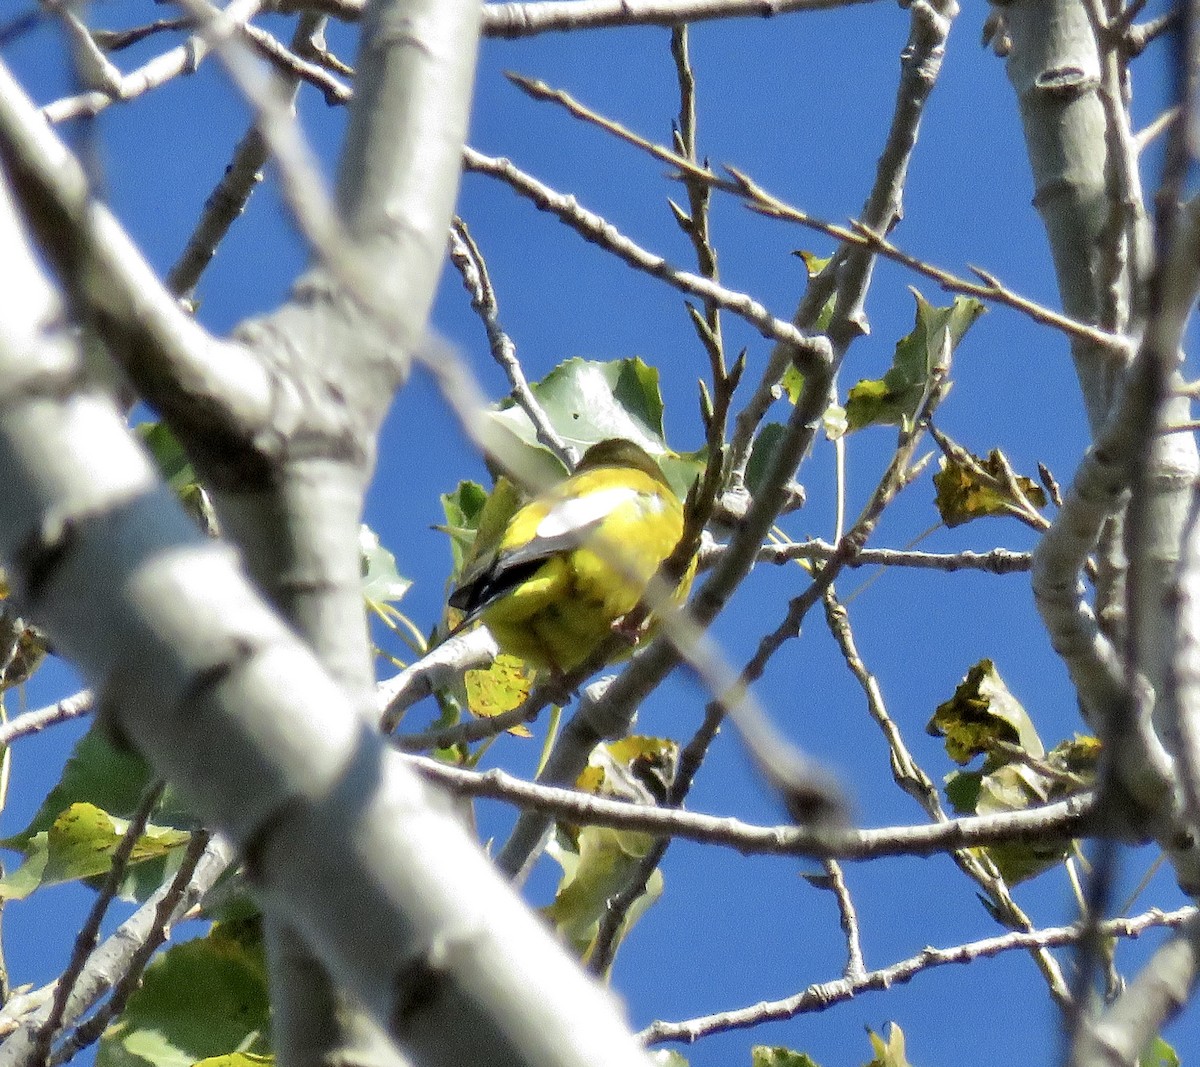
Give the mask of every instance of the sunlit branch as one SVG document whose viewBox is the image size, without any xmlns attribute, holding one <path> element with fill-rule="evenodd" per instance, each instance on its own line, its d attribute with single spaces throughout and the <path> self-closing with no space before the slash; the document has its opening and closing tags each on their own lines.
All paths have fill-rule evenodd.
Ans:
<svg viewBox="0 0 1200 1067">
<path fill-rule="evenodd" d="M 674 26 L 687 23 L 730 18 L 766 18 L 790 13 L 846 7 L 872 0 L 552 0 L 538 3 L 491 3 L 483 5 L 483 36 L 513 39 L 554 32 L 638 26 Z M 354 21 L 360 17 L 365 0 L 274 0 L 273 8 L 280 11 L 318 11 L 346 21 Z"/>
<path fill-rule="evenodd" d="M 45 106 L 42 113 L 52 125 L 80 117 L 93 117 L 114 103 L 131 100 L 163 85 L 181 75 L 194 72 L 209 52 L 209 46 L 201 35 L 194 35 L 185 42 L 155 57 L 134 71 L 122 75 L 106 60 L 112 76 L 104 90 L 97 89 L 61 99 Z M 244 24 L 254 17 L 262 5 L 262 0 L 233 0 L 224 10 L 224 16 L 236 24 Z"/>
<path fill-rule="evenodd" d="M 857 555 L 846 561 L 845 566 L 852 568 L 872 566 L 935 570 L 949 572 L 966 570 L 1005 574 L 1029 572 L 1031 565 L 1031 553 L 998 548 L 985 552 L 966 550 L 956 553 L 936 553 L 880 548 L 863 548 Z M 758 561 L 781 566 L 797 560 L 828 561 L 838 552 L 838 545 L 819 539 L 810 539 L 801 542 L 763 545 L 758 552 Z M 706 549 L 699 560 L 701 568 L 711 566 L 725 550 L 725 545 L 718 543 Z"/>
<path fill-rule="evenodd" d="M 21 738 L 38 733 L 49 727 L 89 714 L 94 709 L 94 697 L 90 690 L 82 690 L 54 704 L 23 713 L 7 722 L 0 725 L 0 746 L 6 746 Z"/>
<path fill-rule="evenodd" d="M 709 815 L 677 808 L 653 807 L 523 780 L 498 769 L 481 772 L 460 768 L 427 757 L 411 756 L 414 767 L 425 776 L 458 794 L 492 799 L 545 812 L 560 821 L 634 831 L 665 838 L 679 838 L 733 849 L 745 855 L 772 855 L 862 862 L 887 856 L 923 856 L 997 844 L 1081 836 L 1088 832 L 1094 803 L 1087 794 L 1026 811 L 952 819 L 926 824 L 875 829 L 843 829 L 792 825 L 756 826 L 734 818 Z"/>
<path fill-rule="evenodd" d="M 329 106 L 348 104 L 353 94 L 352 88 L 321 64 L 307 59 L 300 55 L 299 41 L 309 36 L 301 26 L 297 32 L 297 38 L 289 48 L 271 34 L 257 26 L 247 23 L 240 31 L 258 53 L 269 60 L 282 72 L 301 82 L 311 85 L 322 93 Z"/>
<path fill-rule="evenodd" d="M 499 650 L 494 639 L 486 627 L 477 626 L 437 645 L 409 667 L 393 677 L 377 684 L 376 695 L 381 711 L 381 730 L 391 734 L 397 727 L 408 708 L 430 695 L 459 681 L 466 670 L 487 666 L 493 662 Z M 430 747 L 446 747 L 416 744 L 411 750 L 417 751 Z M 404 748 L 408 739 L 401 738 L 397 740 Z"/>
<path fill-rule="evenodd" d="M 866 971 L 857 912 L 852 897 L 846 884 L 840 864 L 836 860 L 828 859 L 823 862 L 826 886 L 834 895 L 837 902 L 840 924 L 847 941 L 847 961 L 843 974 L 844 978 L 853 981 L 862 977 Z M 816 885 L 817 880 L 809 876 L 810 883 Z"/>
</svg>

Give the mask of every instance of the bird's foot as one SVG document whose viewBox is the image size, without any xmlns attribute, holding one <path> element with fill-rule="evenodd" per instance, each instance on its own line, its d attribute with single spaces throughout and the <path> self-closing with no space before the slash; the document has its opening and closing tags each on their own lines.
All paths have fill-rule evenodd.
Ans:
<svg viewBox="0 0 1200 1067">
<path fill-rule="evenodd" d="M 611 629 L 614 634 L 626 642 L 632 647 L 636 647 L 645 636 L 649 628 L 649 619 L 643 618 L 639 621 L 633 619 L 629 616 L 623 616 L 612 623 Z"/>
</svg>

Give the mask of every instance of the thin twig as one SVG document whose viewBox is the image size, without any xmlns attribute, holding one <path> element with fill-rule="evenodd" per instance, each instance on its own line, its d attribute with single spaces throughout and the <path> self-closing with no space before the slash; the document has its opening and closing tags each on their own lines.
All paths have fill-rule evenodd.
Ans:
<svg viewBox="0 0 1200 1067">
<path fill-rule="evenodd" d="M 915 955 L 886 967 L 868 972 L 855 981 L 845 978 L 812 986 L 793 996 L 782 1000 L 761 1002 L 751 1007 L 723 1012 L 678 1022 L 655 1022 L 637 1035 L 648 1046 L 669 1042 L 693 1042 L 706 1036 L 792 1018 L 806 1012 L 820 1011 L 870 990 L 885 990 L 908 981 L 924 971 L 949 964 L 966 963 L 1015 950 L 1043 951 L 1077 943 L 1082 935 L 1081 926 L 1074 925 L 1008 933 L 945 949 L 927 948 Z M 1109 920 L 1100 926 L 1104 936 L 1136 938 L 1148 930 L 1161 927 L 1177 929 L 1197 915 L 1196 908 L 1189 906 L 1170 912 L 1154 909 L 1134 918 Z"/>
<path fill-rule="evenodd" d="M 845 242 L 860 244 L 881 255 L 937 282 L 944 290 L 1004 305 L 1025 315 L 1035 322 L 1058 329 L 1069 337 L 1089 341 L 1123 359 L 1128 357 L 1130 343 L 1127 338 L 1078 321 L 1021 296 L 1001 283 L 995 275 L 975 266 L 969 267 L 982 281 L 971 282 L 904 252 L 884 237 L 866 229 L 852 219 L 848 228 L 826 223 L 778 200 L 739 173 L 739 179 L 749 183 L 744 193 L 752 209 L 767 216 L 783 219 L 827 234 Z"/>
<path fill-rule="evenodd" d="M 553 215 L 584 238 L 616 256 L 631 267 L 666 282 L 681 291 L 704 300 L 742 317 L 766 337 L 805 349 L 811 348 L 812 339 L 789 323 L 774 316 L 762 305 L 746 294 L 731 290 L 711 280 L 675 267 L 666 260 L 642 248 L 602 217 L 580 206 L 575 198 L 557 191 L 522 171 L 506 159 L 489 157 L 467 146 L 464 150 L 464 164 L 467 170 L 488 175 L 504 182 L 540 209 Z"/>
<path fill-rule="evenodd" d="M 851 672 L 862 687 L 867 698 L 869 713 L 880 727 L 888 744 L 893 776 L 901 788 L 920 803 L 932 820 L 944 824 L 948 819 L 935 784 L 914 759 L 897 725 L 888 713 L 877 681 L 867 668 L 857 648 L 847 610 L 838 601 L 832 587 L 826 591 L 824 600 L 827 623 Z M 1034 924 L 1013 899 L 1007 885 L 993 862 L 984 855 L 968 850 L 956 850 L 952 856 L 960 869 L 986 892 L 993 908 L 1011 928 L 1032 931 Z M 1060 1004 L 1070 1003 L 1070 993 L 1056 960 L 1046 950 L 1034 950 L 1034 959 L 1046 980 L 1052 995 Z"/>
<path fill-rule="evenodd" d="M 141 26 L 118 30 L 92 28 L 90 33 L 97 46 L 106 52 L 119 51 L 137 44 L 150 37 L 165 32 L 178 32 L 192 30 L 194 23 L 190 18 L 184 17 L 157 19 Z"/>
<path fill-rule="evenodd" d="M 843 978 L 852 981 L 860 980 L 866 970 L 856 909 L 846 884 L 840 864 L 835 860 L 830 859 L 823 862 L 826 875 L 827 887 L 834 895 L 837 902 L 840 924 L 846 938 L 847 946 L 847 962 L 843 972 Z"/>
<path fill-rule="evenodd" d="M 194 290 L 203 272 L 214 258 L 217 248 L 235 221 L 242 214 L 251 195 L 262 178 L 262 172 L 268 159 L 268 147 L 256 123 L 244 135 L 236 147 L 231 161 L 205 203 L 203 211 L 180 257 L 167 275 L 166 283 L 171 292 L 179 296 L 186 296 Z M 298 47 L 319 30 L 317 16 L 304 16 L 297 27 L 293 40 L 293 47 Z M 289 95 L 293 106 L 300 81 L 298 74 L 293 73 L 289 82 L 281 90 Z"/>
<path fill-rule="evenodd" d="M 1041 324 L 1127 355 L 1130 343 L 1122 336 L 1078 321 L 1021 296 L 1004 285 L 992 274 L 980 268 L 970 268 L 980 278 L 979 282 L 970 281 L 904 252 L 871 227 L 853 220 L 846 226 L 830 223 L 784 202 L 739 170 L 727 168 L 733 178 L 725 178 L 691 158 L 655 143 L 576 100 L 569 94 L 540 81 L 509 72 L 508 77 L 523 90 L 536 99 L 557 104 L 576 117 L 591 123 L 677 169 L 680 179 L 688 183 L 701 183 L 742 198 L 758 213 L 799 224 L 830 236 L 848 245 L 863 247 L 898 263 L 937 282 L 944 290 L 975 297 L 1010 307 Z"/>
<path fill-rule="evenodd" d="M 352 88 L 320 64 L 305 59 L 298 54 L 298 44 L 294 41 L 292 47 L 288 47 L 271 34 L 257 26 L 248 23 L 241 27 L 241 32 L 254 47 L 257 52 L 272 62 L 279 70 L 292 78 L 298 83 L 302 82 L 317 88 L 323 95 L 327 104 L 331 106 L 348 104 L 353 95 Z M 298 37 L 307 37 L 310 33 L 302 28 L 296 32 Z"/>
<path fill-rule="evenodd" d="M 51 1067 L 66 1063 L 81 1051 L 97 1041 L 114 1018 L 121 1014 L 130 996 L 137 988 L 154 952 L 165 942 L 170 930 L 173 916 L 188 890 L 194 873 L 210 842 L 210 834 L 201 830 L 193 833 L 179 867 L 166 891 L 157 902 L 149 933 L 131 956 L 112 995 L 106 1003 L 76 1028 L 55 1052 L 51 1060 Z"/>
<path fill-rule="evenodd" d="M 1167 132 L 1177 117 L 1179 111 L 1175 106 L 1167 109 L 1144 127 L 1134 134 L 1134 144 L 1139 155 L 1159 137 Z"/>
<path fill-rule="evenodd" d="M 881 548 L 863 548 L 844 565 L 851 568 L 873 566 L 939 570 L 947 573 L 965 570 L 983 571 L 995 574 L 1026 573 L 1031 568 L 1031 553 L 998 548 L 982 553 L 969 550 L 953 553 L 933 553 Z M 760 547 L 757 561 L 781 566 L 799 560 L 828 561 L 838 552 L 838 545 L 819 539 L 784 544 L 770 544 Z M 719 543 L 706 548 L 700 558 L 700 568 L 710 567 L 727 547 Z"/>
<path fill-rule="evenodd" d="M 572 469 L 579 458 L 556 431 L 531 389 L 516 355 L 516 346 L 499 321 L 498 301 L 482 254 L 463 220 L 457 216 L 451 221 L 449 258 L 460 274 L 464 287 L 471 298 L 471 305 L 484 325 L 493 358 L 504 372 L 511 386 L 513 399 L 530 420 L 538 439 L 558 457 L 568 469 Z"/>
<path fill-rule="evenodd" d="M 50 1013 L 37 1032 L 31 1062 L 36 1067 L 49 1063 L 52 1045 L 65 1016 L 67 1004 L 86 963 L 97 945 L 101 923 L 125 876 L 129 861 L 165 788 L 165 782 L 156 779 L 146 787 L 124 834 L 111 855 L 111 862 L 103 884 L 75 940 L 73 951 L 67 966 L 57 982 Z"/>
<path fill-rule="evenodd" d="M 1135 58 L 1154 40 L 1175 28 L 1178 23 L 1178 10 L 1171 10 L 1140 24 L 1129 25 L 1123 44 L 1128 55 Z"/>
<path fill-rule="evenodd" d="M 106 90 L 96 89 L 52 102 L 42 109 L 45 119 L 53 124 L 79 118 L 94 117 L 114 103 L 135 99 L 181 75 L 194 72 L 208 53 L 209 47 L 202 35 L 193 35 L 185 42 L 155 57 L 128 74 L 120 75 Z M 222 14 L 234 24 L 245 24 L 257 14 L 264 0 L 232 0 Z"/>
</svg>

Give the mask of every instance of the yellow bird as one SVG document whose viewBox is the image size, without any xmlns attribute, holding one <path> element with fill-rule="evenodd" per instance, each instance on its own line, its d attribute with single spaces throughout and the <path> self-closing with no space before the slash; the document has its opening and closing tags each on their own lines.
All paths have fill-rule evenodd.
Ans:
<svg viewBox="0 0 1200 1067">
<path fill-rule="evenodd" d="M 641 600 L 658 569 L 676 548 L 684 529 L 683 507 L 656 463 L 639 445 L 624 439 L 608 439 L 589 447 L 571 477 L 513 513 L 492 554 L 470 566 L 449 599 L 450 605 L 467 613 L 463 624 L 480 617 L 503 650 L 533 665 L 565 674 L 585 662 Z M 687 597 L 695 571 L 694 556 L 671 597 L 679 604 Z"/>
</svg>

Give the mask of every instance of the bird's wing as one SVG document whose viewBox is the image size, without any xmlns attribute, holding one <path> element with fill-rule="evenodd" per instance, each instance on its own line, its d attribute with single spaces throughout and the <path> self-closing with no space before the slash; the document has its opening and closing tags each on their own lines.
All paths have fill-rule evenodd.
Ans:
<svg viewBox="0 0 1200 1067">
<path fill-rule="evenodd" d="M 606 517 L 623 504 L 635 501 L 643 494 L 635 486 L 615 485 L 595 490 L 583 495 L 565 498 L 555 503 L 538 523 L 535 536 L 530 542 L 571 540 L 571 547 L 578 547 Z"/>
<path fill-rule="evenodd" d="M 514 589 L 530 578 L 547 559 L 583 547 L 613 509 L 645 496 L 637 488 L 626 486 L 610 486 L 579 496 L 565 497 L 554 502 L 538 521 L 531 537 L 523 543 L 501 550 L 491 564 L 479 576 L 456 589 L 450 598 L 450 605 L 472 614 Z"/>
</svg>

